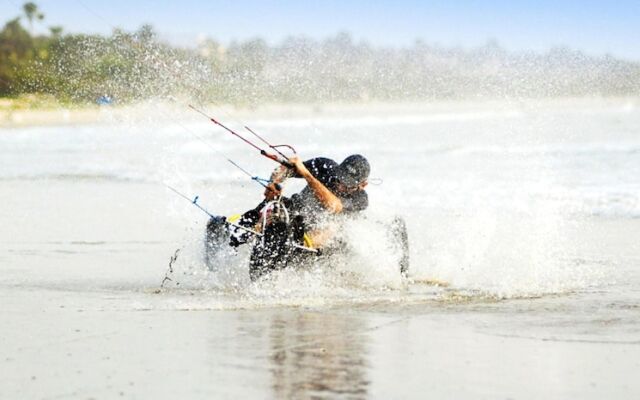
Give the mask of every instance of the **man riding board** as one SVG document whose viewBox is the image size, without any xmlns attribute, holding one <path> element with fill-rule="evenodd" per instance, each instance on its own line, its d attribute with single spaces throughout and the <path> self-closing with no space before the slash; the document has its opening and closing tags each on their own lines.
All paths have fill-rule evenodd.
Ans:
<svg viewBox="0 0 640 400">
<path fill-rule="evenodd" d="M 285 236 L 299 244 L 306 243 L 317 249 L 329 245 L 336 233 L 335 215 L 353 215 L 366 209 L 368 205 L 368 197 L 365 190 L 371 166 L 363 155 L 351 155 L 339 164 L 333 160 L 321 157 L 303 161 L 296 156 L 288 159 L 292 167 L 282 166 L 274 171 L 264 193 L 265 198 L 257 207 L 244 213 L 236 224 L 253 229 L 259 229 L 267 239 L 274 237 L 282 243 Z M 251 234 L 233 227 L 227 230 L 225 217 L 211 218 L 207 226 L 207 240 L 210 245 L 228 239 L 229 246 L 236 247 L 246 242 Z M 266 227 L 258 226 L 263 208 L 276 200 L 282 201 L 291 217 L 290 226 L 270 223 Z M 305 179 L 307 185 L 301 192 L 293 195 L 289 198 L 282 197 L 282 184 L 290 177 Z M 273 258 L 278 255 L 266 254 Z M 231 234 L 223 235 L 231 229 Z"/>
</svg>

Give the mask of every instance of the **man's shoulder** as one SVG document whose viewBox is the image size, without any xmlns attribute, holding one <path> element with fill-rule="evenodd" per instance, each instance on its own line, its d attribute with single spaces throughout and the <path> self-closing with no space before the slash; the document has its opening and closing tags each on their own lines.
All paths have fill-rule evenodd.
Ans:
<svg viewBox="0 0 640 400">
<path fill-rule="evenodd" d="M 313 176 L 320 180 L 323 184 L 327 184 L 331 181 L 329 179 L 336 176 L 339 164 L 333 160 L 325 157 L 317 157 L 304 162 L 305 167 L 310 171 Z"/>
<path fill-rule="evenodd" d="M 329 158 L 323 157 L 317 157 L 308 160 L 304 162 L 308 169 L 310 165 L 312 168 L 324 170 L 332 170 L 338 167 L 339 165 L 337 162 Z"/>
</svg>

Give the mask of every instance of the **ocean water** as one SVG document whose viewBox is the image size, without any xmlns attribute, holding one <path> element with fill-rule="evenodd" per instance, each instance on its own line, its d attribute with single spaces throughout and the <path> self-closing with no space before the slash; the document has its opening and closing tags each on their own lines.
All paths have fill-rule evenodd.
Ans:
<svg viewBox="0 0 640 400">
<path fill-rule="evenodd" d="M 129 393 L 137 397 L 148 394 L 140 383 L 159 385 L 155 397 L 179 395 L 175 385 L 185 380 L 191 398 L 210 395 L 294 397 L 321 396 L 353 398 L 423 397 L 424 393 L 453 398 L 458 396 L 536 398 L 599 397 L 635 398 L 640 389 L 631 371 L 638 368 L 640 331 L 640 99 L 565 100 L 436 104 L 333 108 L 302 116 L 274 111 L 253 116 L 209 106 L 206 111 L 239 130 L 246 123 L 273 142 L 293 144 L 302 158 L 325 156 L 339 161 L 355 152 L 369 157 L 374 183 L 368 187 L 370 206 L 365 219 L 349 225 L 343 233 L 356 249 L 354 255 L 336 265 L 282 271 L 257 284 L 249 281 L 245 254 L 212 272 L 202 264 L 201 244 L 206 215 L 166 188 L 168 184 L 199 200 L 211 213 L 226 215 L 244 211 L 260 202 L 262 189 L 225 160 L 227 156 L 257 176 L 267 177 L 276 164 L 259 156 L 256 151 L 185 107 L 148 103 L 127 114 L 104 109 L 96 124 L 13 128 L 0 130 L 0 292 L 6 307 L 2 310 L 7 395 L 16 396 L 27 381 L 27 394 L 39 396 Z M 67 392 L 54 371 L 66 369 L 63 350 L 45 357 L 55 366 L 49 371 L 38 363 L 36 355 L 52 338 L 36 321 L 50 325 L 87 378 Z M 387 221 L 399 214 L 409 227 L 411 265 L 408 280 L 399 277 L 396 254 L 376 221 Z M 251 378 L 255 387 L 224 389 L 209 382 L 214 376 L 229 384 Z M 187 360 L 176 362 L 165 349 L 174 345 L 165 335 L 173 335 Z M 160 358 L 174 374 L 165 381 L 161 367 L 149 367 Z M 302 188 L 301 182 L 291 182 L 285 189 L 290 194 Z M 87 329 L 92 332 L 76 342 L 74 334 Z M 139 359 L 124 350 L 139 345 Z M 105 386 L 99 370 L 115 379 Z M 81 353 L 99 347 L 100 357 Z M 194 328 L 177 329 L 164 319 Z M 112 356 L 122 361 L 116 366 L 104 360 Z M 178 257 L 169 270 L 169 258 L 178 250 Z M 148 374 L 135 370 L 133 365 L 146 366 Z M 507 348 L 512 356 L 495 354 Z M 28 341 L 20 332 L 32 331 Z"/>
</svg>

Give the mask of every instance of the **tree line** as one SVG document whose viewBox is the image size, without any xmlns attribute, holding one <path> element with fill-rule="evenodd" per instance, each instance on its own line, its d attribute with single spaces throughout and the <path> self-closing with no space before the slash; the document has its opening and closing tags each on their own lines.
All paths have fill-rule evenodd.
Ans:
<svg viewBox="0 0 640 400">
<path fill-rule="evenodd" d="M 152 26 L 144 25 L 133 33 L 116 29 L 110 35 L 66 34 L 62 27 L 50 27 L 48 34 L 33 34 L 33 23 L 43 23 L 45 17 L 34 2 L 24 4 L 22 15 L 8 21 L 0 32 L 0 96 L 8 97 L 26 94 L 47 95 L 66 102 L 93 102 L 104 96 L 122 103 L 145 99 L 185 96 L 203 101 L 227 102 L 237 104 L 257 104 L 263 102 L 296 102 L 421 100 L 490 97 L 519 97 L 640 95 L 640 64 L 607 56 L 594 57 L 566 48 L 555 48 L 545 53 L 507 52 L 494 41 L 476 49 L 444 48 L 417 41 L 412 46 L 401 48 L 376 47 L 364 42 L 356 42 L 347 32 L 322 40 L 291 36 L 275 46 L 260 39 L 233 42 L 226 47 L 212 39 L 203 40 L 186 49 L 161 41 Z"/>
</svg>

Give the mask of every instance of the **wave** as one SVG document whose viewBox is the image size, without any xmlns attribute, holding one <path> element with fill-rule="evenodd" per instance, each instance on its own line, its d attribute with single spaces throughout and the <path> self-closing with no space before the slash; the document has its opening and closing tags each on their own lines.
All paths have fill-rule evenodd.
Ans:
<svg viewBox="0 0 640 400">
<path fill-rule="evenodd" d="M 19 174 L 3 176 L 0 176 L 0 181 L 46 181 L 50 180 L 67 181 L 80 181 L 103 182 L 107 181 L 112 182 L 122 182 L 141 183 L 152 182 L 148 179 L 140 176 L 102 173 L 36 173 L 32 174 Z"/>
<path fill-rule="evenodd" d="M 516 146 L 500 145 L 486 145 L 462 146 L 451 148 L 443 148 L 442 153 L 451 153 L 457 155 L 471 155 L 482 154 L 499 155 L 503 154 L 507 155 L 511 154 L 518 155 L 547 155 L 551 156 L 572 155 L 585 155 L 610 154 L 631 155 L 640 154 L 640 143 L 596 143 L 574 144 L 557 144 Z"/>
<path fill-rule="evenodd" d="M 379 127 L 409 125 L 419 125 L 437 122 L 442 122 L 492 120 L 523 118 L 525 114 L 518 111 L 484 111 L 480 112 L 460 112 L 432 113 L 421 115 L 412 114 L 408 115 L 370 116 L 355 117 L 351 116 L 335 117 L 329 117 L 321 116 L 314 118 L 304 118 L 282 119 L 275 120 L 267 119 L 257 119 L 252 122 L 256 127 L 271 128 L 310 128 L 314 127 L 337 128 L 372 127 Z"/>
</svg>

